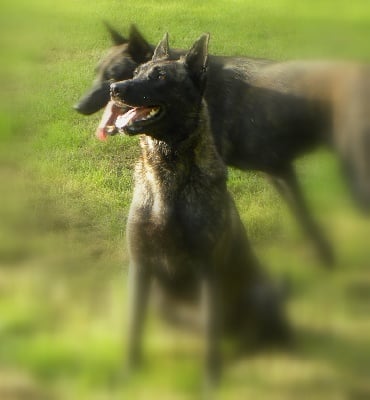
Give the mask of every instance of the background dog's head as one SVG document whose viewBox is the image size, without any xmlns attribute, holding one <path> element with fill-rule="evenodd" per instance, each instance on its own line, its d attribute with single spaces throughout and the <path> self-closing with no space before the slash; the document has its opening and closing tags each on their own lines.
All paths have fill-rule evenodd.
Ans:
<svg viewBox="0 0 370 400">
<path fill-rule="evenodd" d="M 111 84 L 111 95 L 114 102 L 117 115 L 114 122 L 115 127 L 121 132 L 132 135 L 137 134 L 146 134 L 162 140 L 179 142 L 193 131 L 199 121 L 199 112 L 206 81 L 206 71 L 209 35 L 204 33 L 193 45 L 186 55 L 175 61 L 169 59 L 168 35 L 166 34 L 155 50 L 152 60 L 138 67 L 135 72 L 133 79 Z"/>
<path fill-rule="evenodd" d="M 133 24 L 130 28 L 129 39 L 124 37 L 110 26 L 109 24 L 105 23 L 112 39 L 113 45 L 99 63 L 96 69 L 96 77 L 92 86 L 81 98 L 74 107 L 76 111 L 82 114 L 89 115 L 98 111 L 106 105 L 110 99 L 110 83 L 132 78 L 134 71 L 139 64 L 149 61 L 153 54 L 153 47 L 146 41 L 137 28 Z"/>
</svg>

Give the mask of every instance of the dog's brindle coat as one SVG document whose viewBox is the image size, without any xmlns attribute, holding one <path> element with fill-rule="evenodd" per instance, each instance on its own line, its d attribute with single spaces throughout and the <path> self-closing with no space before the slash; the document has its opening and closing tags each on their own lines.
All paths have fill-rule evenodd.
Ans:
<svg viewBox="0 0 370 400">
<path fill-rule="evenodd" d="M 226 186 L 226 168 L 216 149 L 211 132 L 207 107 L 202 98 L 205 84 L 208 35 L 203 35 L 180 61 L 169 61 L 167 35 L 159 44 L 151 61 L 141 66 L 133 79 L 113 84 L 111 89 L 114 102 L 126 109 L 127 105 L 134 107 L 126 115 L 117 119 L 116 124 L 125 133 L 131 135 L 140 134 L 141 156 L 135 168 L 135 187 L 127 227 L 130 261 L 129 275 L 130 305 L 129 364 L 136 364 L 139 357 L 141 335 L 150 282 L 155 279 L 167 305 L 184 304 L 193 307 L 201 303 L 206 337 L 206 371 L 209 381 L 217 379 L 220 366 L 219 343 L 220 332 L 224 330 L 241 338 L 253 335 L 259 338 L 265 335 L 277 336 L 286 334 L 286 325 L 278 294 L 262 271 L 248 243 L 246 235 L 235 206 Z"/>
<path fill-rule="evenodd" d="M 211 126 L 218 151 L 226 163 L 244 170 L 264 171 L 288 203 L 305 231 L 313 240 L 323 261 L 329 264 L 333 261 L 331 249 L 310 213 L 297 180 L 293 164 L 296 157 L 313 149 L 320 144 L 329 144 L 338 154 L 355 197 L 364 208 L 370 208 L 370 164 L 368 155 L 370 151 L 370 127 L 368 94 L 370 90 L 368 67 L 348 64 L 313 62 L 276 62 L 261 59 L 213 56 L 209 56 L 208 67 L 208 82 L 205 93 L 210 115 Z M 75 106 L 76 110 L 84 114 L 93 114 L 109 102 L 109 85 L 111 81 L 119 81 L 130 78 L 137 65 L 150 60 L 155 46 L 149 45 L 136 28 L 132 26 L 129 39 L 125 38 L 108 26 L 115 44 L 99 65 L 95 85 Z M 170 51 L 170 57 L 176 60 L 184 51 Z"/>
</svg>

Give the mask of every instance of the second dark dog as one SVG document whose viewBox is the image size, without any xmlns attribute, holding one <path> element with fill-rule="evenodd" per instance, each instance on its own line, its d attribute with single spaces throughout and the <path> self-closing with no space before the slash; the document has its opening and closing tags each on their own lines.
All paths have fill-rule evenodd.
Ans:
<svg viewBox="0 0 370 400">
<path fill-rule="evenodd" d="M 208 381 L 216 381 L 220 370 L 220 357 L 219 340 L 222 332 L 228 333 L 242 341 L 269 338 L 284 338 L 288 331 L 282 308 L 280 296 L 260 267 L 251 249 L 234 203 L 227 190 L 226 183 L 226 168 L 216 149 L 211 131 L 207 106 L 203 98 L 206 81 L 206 70 L 208 35 L 202 35 L 188 53 L 178 61 L 170 61 L 167 36 L 157 46 L 152 61 L 139 67 L 133 79 L 111 85 L 111 92 L 115 105 L 113 114 L 107 119 L 121 132 L 131 135 L 140 134 L 141 156 L 135 169 L 135 189 L 128 219 L 127 232 L 130 258 L 129 279 L 130 304 L 129 361 L 131 366 L 139 361 L 141 336 L 151 282 L 155 281 L 164 301 L 166 317 L 181 319 L 183 307 L 196 310 L 194 321 L 199 321 L 205 333 L 205 362 Z"/>
<path fill-rule="evenodd" d="M 370 143 L 370 127 L 368 94 L 370 90 L 370 72 L 367 66 L 358 64 L 312 61 L 295 61 L 279 62 L 243 57 L 209 56 L 208 84 L 205 93 L 211 119 L 211 126 L 217 148 L 226 163 L 244 170 L 255 170 L 265 172 L 289 205 L 304 229 L 315 245 L 322 260 L 328 264 L 332 263 L 333 257 L 331 248 L 309 211 L 295 173 L 293 162 L 296 158 L 322 144 L 328 145 L 337 153 L 353 194 L 359 205 L 364 209 L 370 209 L 370 167 L 369 163 Z M 131 78 L 136 66 L 150 59 L 155 47 L 148 43 L 133 25 L 129 38 L 125 38 L 108 26 L 114 45 L 98 66 L 96 80 L 91 90 L 76 104 L 76 110 L 84 114 L 90 114 L 105 106 L 109 100 L 109 82 Z M 170 57 L 175 59 L 185 52 L 181 50 L 170 50 Z M 98 131 L 101 138 L 109 134 L 100 127 Z"/>
</svg>

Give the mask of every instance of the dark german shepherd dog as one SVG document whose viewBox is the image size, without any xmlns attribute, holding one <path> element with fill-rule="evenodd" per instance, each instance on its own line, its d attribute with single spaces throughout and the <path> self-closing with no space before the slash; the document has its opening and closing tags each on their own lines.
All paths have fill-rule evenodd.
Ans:
<svg viewBox="0 0 370 400">
<path fill-rule="evenodd" d="M 322 144 L 329 145 L 338 155 L 352 192 L 359 205 L 366 209 L 370 209 L 370 123 L 369 112 L 370 74 L 367 66 L 345 63 L 292 61 L 276 62 L 261 59 L 214 56 L 209 56 L 208 67 L 208 81 L 204 94 L 209 110 L 211 127 L 217 149 L 226 164 L 245 170 L 255 170 L 267 173 L 273 183 L 288 203 L 305 231 L 313 241 L 322 260 L 329 265 L 333 262 L 333 256 L 331 248 L 309 211 L 296 177 L 293 162 L 295 158 Z M 118 81 L 130 78 L 138 65 L 149 60 L 153 54 L 154 46 L 148 44 L 136 28 L 132 26 L 129 39 L 125 38 L 108 26 L 115 45 L 100 63 L 94 87 L 74 106 L 79 113 L 90 114 L 105 106 L 109 100 L 109 86 L 111 81 Z M 99 137 L 104 137 L 109 133 L 106 128 L 106 115 L 98 130 Z M 176 60 L 185 51 L 180 50 L 171 51 L 169 57 Z"/>
<path fill-rule="evenodd" d="M 219 337 L 221 332 L 229 333 L 241 340 L 268 338 L 284 338 L 288 331 L 279 294 L 262 271 L 248 243 L 245 231 L 226 185 L 226 168 L 215 146 L 206 103 L 203 99 L 203 93 L 206 86 L 206 69 L 208 40 L 209 36 L 205 34 L 198 39 L 188 53 L 177 61 L 169 60 L 167 34 L 158 45 L 151 61 L 138 67 L 133 79 L 111 84 L 111 93 L 115 106 L 111 121 L 119 131 L 129 135 L 140 135 L 141 156 L 135 168 L 135 187 L 127 225 L 127 233 L 130 257 L 129 278 L 130 303 L 129 344 L 129 365 L 133 365 L 139 360 L 141 335 L 150 285 L 154 281 L 165 306 L 164 314 L 169 318 L 194 315 L 194 310 L 203 310 L 198 316 L 206 336 L 205 356 L 206 374 L 210 381 L 216 380 L 220 369 Z M 177 306 L 189 307 L 190 314 L 181 314 Z"/>
</svg>

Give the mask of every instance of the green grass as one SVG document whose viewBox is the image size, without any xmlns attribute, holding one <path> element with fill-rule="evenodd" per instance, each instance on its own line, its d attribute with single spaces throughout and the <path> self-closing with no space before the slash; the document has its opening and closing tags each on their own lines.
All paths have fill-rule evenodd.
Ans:
<svg viewBox="0 0 370 400">
<path fill-rule="evenodd" d="M 127 257 L 124 228 L 132 190 L 132 167 L 138 151 L 136 139 L 117 137 L 105 143 L 98 142 L 93 135 L 99 116 L 83 117 L 74 112 L 71 107 L 92 82 L 94 65 L 110 43 L 100 20 L 106 19 L 127 34 L 129 24 L 134 21 L 153 44 L 168 30 L 172 46 L 188 47 L 201 32 L 211 32 L 211 53 L 260 56 L 278 59 L 301 57 L 336 57 L 369 59 L 370 5 L 367 1 L 322 1 L 299 2 L 292 0 L 135 1 L 101 0 L 95 2 L 66 0 L 48 4 L 40 0 L 12 2 L 5 0 L 0 7 L 0 183 L 2 191 L 0 203 L 0 398 L 18 399 L 22 398 L 99 399 L 197 399 L 201 390 L 201 340 L 165 329 L 155 318 L 150 318 L 145 344 L 146 354 L 144 369 L 128 380 L 123 373 Z M 370 397 L 370 281 L 369 222 L 354 210 L 339 173 L 335 158 L 324 150 L 300 160 L 297 165 L 300 178 L 316 216 L 336 245 L 339 266 L 332 272 L 321 270 L 311 248 L 277 194 L 259 174 L 230 170 L 229 184 L 256 251 L 273 276 L 289 278 L 292 288 L 289 312 L 297 333 L 296 347 L 290 352 L 263 353 L 237 360 L 227 359 L 219 397 L 227 399 L 364 399 Z"/>
</svg>

